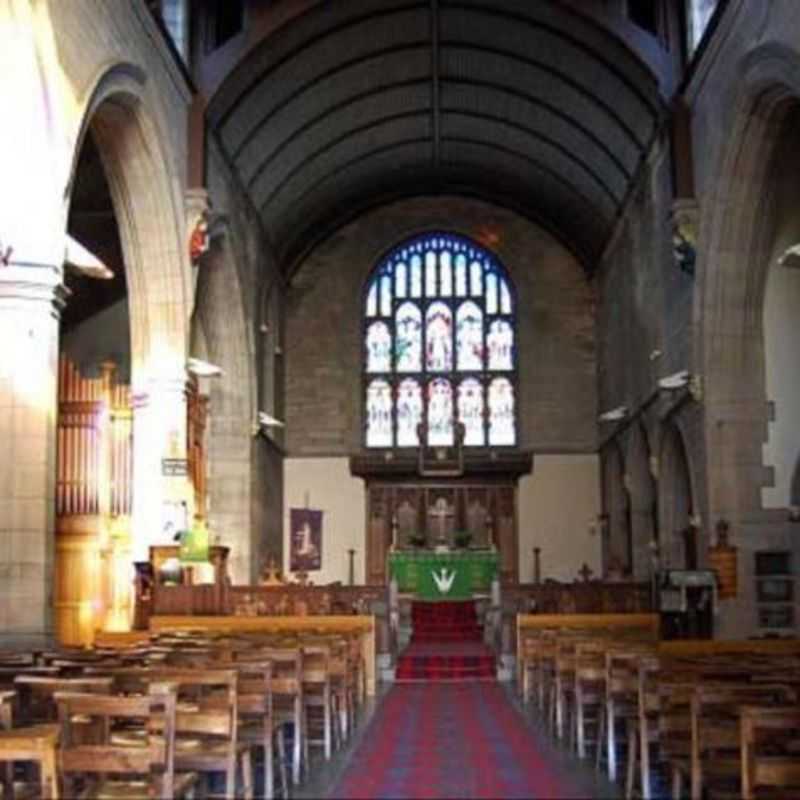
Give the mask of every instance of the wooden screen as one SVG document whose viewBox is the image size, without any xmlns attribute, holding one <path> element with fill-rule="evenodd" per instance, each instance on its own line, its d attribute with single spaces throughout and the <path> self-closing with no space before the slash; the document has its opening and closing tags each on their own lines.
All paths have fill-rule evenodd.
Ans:
<svg viewBox="0 0 800 800">
<path fill-rule="evenodd" d="M 518 541 L 516 515 L 516 489 L 513 483 L 493 482 L 465 482 L 459 479 L 451 481 L 395 483 L 370 481 L 367 488 L 367 584 L 383 584 L 387 583 L 386 562 L 394 534 L 397 547 L 401 549 L 413 546 L 412 537 L 424 537 L 426 547 L 433 547 L 442 537 L 452 547 L 455 532 L 470 532 L 472 546 L 487 546 L 493 541 L 500 554 L 501 581 L 516 582 L 518 575 Z"/>
</svg>

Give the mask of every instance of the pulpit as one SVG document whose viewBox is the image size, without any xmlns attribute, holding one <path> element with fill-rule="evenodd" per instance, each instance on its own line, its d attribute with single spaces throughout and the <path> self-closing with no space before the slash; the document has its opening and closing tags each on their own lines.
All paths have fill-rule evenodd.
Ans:
<svg viewBox="0 0 800 800">
<path fill-rule="evenodd" d="M 198 564 L 180 562 L 181 548 L 179 544 L 150 546 L 150 561 L 136 563 L 134 629 L 146 629 L 152 615 L 161 613 L 182 614 L 194 613 L 195 606 L 200 602 L 205 610 L 215 609 L 209 613 L 219 613 L 225 606 L 225 593 L 230 582 L 228 574 L 229 547 L 211 545 L 208 550 L 213 579 L 210 584 L 199 575 Z M 207 584 L 201 592 L 191 590 L 203 583 Z"/>
</svg>

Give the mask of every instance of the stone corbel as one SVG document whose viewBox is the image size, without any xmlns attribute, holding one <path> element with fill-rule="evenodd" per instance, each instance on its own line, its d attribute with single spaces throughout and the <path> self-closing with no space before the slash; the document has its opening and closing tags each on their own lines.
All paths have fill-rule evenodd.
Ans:
<svg viewBox="0 0 800 800">
<path fill-rule="evenodd" d="M 697 253 L 697 243 L 699 223 L 699 207 L 695 198 L 678 198 L 673 201 L 670 216 L 672 232 L 673 256 L 676 264 L 681 270 L 690 275 L 694 276 Z"/>
<path fill-rule="evenodd" d="M 187 227 L 187 237 L 186 246 L 192 267 L 190 276 L 191 306 L 190 315 L 193 311 L 196 295 L 199 263 L 204 253 L 208 251 L 210 240 L 208 230 L 211 211 L 211 202 L 210 197 L 206 189 L 199 187 L 187 190 L 185 197 L 185 208 Z"/>
</svg>

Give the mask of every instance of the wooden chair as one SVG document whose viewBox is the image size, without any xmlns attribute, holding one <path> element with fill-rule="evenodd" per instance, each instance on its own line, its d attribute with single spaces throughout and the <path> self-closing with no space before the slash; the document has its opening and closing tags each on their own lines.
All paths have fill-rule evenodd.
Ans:
<svg viewBox="0 0 800 800">
<path fill-rule="evenodd" d="M 599 769 L 605 754 L 609 779 L 616 782 L 618 775 L 618 749 L 617 736 L 620 725 L 624 725 L 625 739 L 628 743 L 626 757 L 629 766 L 635 754 L 635 747 L 630 746 L 630 734 L 635 729 L 637 715 L 638 663 L 641 658 L 652 655 L 652 646 L 632 644 L 625 646 L 610 645 L 605 654 L 605 675 L 604 700 L 600 725 L 600 745 L 597 749 L 597 765 Z"/>
<path fill-rule="evenodd" d="M 57 769 L 57 747 L 59 739 L 59 724 L 42 724 L 0 731 L 0 761 L 11 769 L 2 768 L 3 798 L 12 798 L 28 793 L 32 787 L 43 800 L 58 800 L 59 796 Z M 33 788 L 27 780 L 22 786 L 13 781 L 13 762 L 30 762 L 38 767 L 38 780 Z"/>
<path fill-rule="evenodd" d="M 31 724 L 52 722 L 57 720 L 58 712 L 54 697 L 59 692 L 91 693 L 110 694 L 113 680 L 106 676 L 86 676 L 71 678 L 53 677 L 23 674 L 15 678 L 14 684 L 18 694 L 19 717 L 22 724 Z"/>
<path fill-rule="evenodd" d="M 15 798 L 33 795 L 43 798 L 58 798 L 57 763 L 55 751 L 59 733 L 57 725 L 41 726 L 32 726 L 13 729 L 14 705 L 16 691 L 1 691 L 0 696 L 0 763 L 0 783 L 4 798 Z M 25 761 L 35 765 L 37 773 L 33 779 L 14 782 L 14 761 Z"/>
<path fill-rule="evenodd" d="M 691 700 L 691 800 L 701 800 L 704 787 L 717 795 L 729 793 L 737 794 L 740 788 L 741 766 L 741 737 L 739 708 L 742 704 L 763 705 L 769 704 L 778 708 L 795 706 L 797 699 L 795 691 L 783 685 L 762 683 L 756 684 L 716 684 L 700 683 L 695 687 Z"/>
<path fill-rule="evenodd" d="M 199 772 L 207 778 L 212 774 L 222 772 L 225 776 L 225 797 L 243 796 L 249 800 L 253 797 L 253 779 L 250 745 L 238 741 L 237 673 L 233 670 L 194 669 L 166 667 L 139 671 L 151 682 L 175 684 L 178 697 L 176 716 L 175 772 Z M 237 766 L 241 768 L 242 790 L 239 795 L 236 785 Z"/>
<path fill-rule="evenodd" d="M 758 797 L 783 797 L 800 795 L 800 755 L 797 748 L 800 731 L 800 707 L 796 706 L 781 708 L 750 706 L 740 707 L 741 784 L 740 788 L 742 800 L 754 800 Z"/>
<path fill-rule="evenodd" d="M 283 796 L 288 798 L 288 781 L 285 763 L 284 742 L 281 728 L 277 725 L 273 711 L 272 686 L 272 662 L 268 660 L 251 662 L 241 661 L 233 664 L 238 676 L 237 688 L 239 715 L 239 741 L 248 744 L 253 748 L 262 750 L 264 761 L 264 800 L 271 800 L 274 795 L 274 763 L 276 732 L 279 746 L 279 771 Z"/>
<path fill-rule="evenodd" d="M 605 650 L 608 644 L 598 641 L 578 643 L 575 648 L 574 675 L 575 734 L 578 757 L 587 758 L 587 745 L 593 746 L 599 750 L 602 712 L 605 694 L 606 667 L 605 662 Z"/>
<path fill-rule="evenodd" d="M 283 764 L 284 730 L 287 725 L 293 727 L 292 763 L 292 783 L 296 785 L 300 783 L 304 749 L 305 710 L 303 681 L 304 655 L 302 648 L 296 647 L 283 648 L 263 647 L 246 655 L 238 655 L 236 664 L 245 663 L 249 660 L 271 661 L 272 677 L 271 681 L 274 725 L 280 728 L 278 742 L 281 753 L 281 764 Z"/>
<path fill-rule="evenodd" d="M 333 721 L 333 704 L 331 684 L 331 658 L 330 647 L 326 644 L 315 643 L 311 644 L 304 643 L 303 680 L 304 714 L 304 763 L 309 764 L 309 749 L 311 745 L 320 745 L 323 749 L 325 761 L 330 760 L 332 753 Z M 312 736 L 312 727 L 316 727 L 317 712 L 321 718 L 319 722 L 320 732 L 318 736 Z"/>
<path fill-rule="evenodd" d="M 59 757 L 65 793 L 68 797 L 132 799 L 148 796 L 168 799 L 191 796 L 198 776 L 194 773 L 175 774 L 174 760 L 176 709 L 176 695 L 167 688 L 153 686 L 149 694 L 136 697 L 123 697 L 107 695 L 62 693 L 56 695 L 62 734 Z M 115 731 L 121 727 L 127 734 L 133 729 L 138 735 L 126 745 L 115 741 Z"/>
</svg>

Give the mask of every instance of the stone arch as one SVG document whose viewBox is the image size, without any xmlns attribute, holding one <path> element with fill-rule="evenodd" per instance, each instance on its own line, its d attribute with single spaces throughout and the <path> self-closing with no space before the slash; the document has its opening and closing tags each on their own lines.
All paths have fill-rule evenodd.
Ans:
<svg viewBox="0 0 800 800">
<path fill-rule="evenodd" d="M 651 470 L 651 452 L 646 431 L 642 425 L 638 423 L 632 426 L 628 434 L 625 463 L 630 502 L 630 513 L 632 569 L 634 577 L 641 579 L 647 577 L 650 567 L 650 543 L 657 538 L 657 493 Z"/>
<path fill-rule="evenodd" d="M 661 565 L 666 568 L 682 569 L 697 566 L 699 545 L 696 532 L 688 532 L 695 510 L 694 496 L 688 452 L 681 431 L 674 422 L 667 422 L 662 431 L 659 476 L 659 495 L 658 499 Z"/>
<path fill-rule="evenodd" d="M 231 547 L 230 571 L 234 582 L 249 583 L 255 579 L 262 549 L 258 531 L 251 518 L 254 446 L 253 425 L 256 420 L 254 358 L 251 352 L 247 318 L 236 260 L 235 232 L 226 223 L 212 228 L 209 247 L 199 266 L 191 331 L 191 354 L 206 359 L 223 368 L 222 376 L 210 379 L 207 386 L 210 402 L 208 454 L 209 527 L 213 536 L 219 534 L 223 543 Z"/>
<path fill-rule="evenodd" d="M 177 196 L 169 179 L 169 172 L 177 172 L 162 143 L 168 140 L 159 121 L 161 111 L 151 108 L 152 102 L 146 92 L 147 75 L 136 65 L 122 62 L 107 69 L 96 79 L 77 133 L 70 176 L 65 198 L 68 207 L 79 156 L 86 135 L 92 130 L 108 180 L 123 247 L 131 313 L 132 369 L 134 383 L 144 384 L 151 377 L 168 374 L 173 376 L 184 368 L 188 338 L 188 322 L 191 305 L 191 283 L 183 199 Z"/>
<path fill-rule="evenodd" d="M 730 145 L 722 151 L 714 174 L 722 176 L 709 200 L 701 226 L 699 267 L 694 320 L 702 335 L 697 338 L 696 362 L 701 365 L 704 386 L 709 518 L 740 519 L 745 512 L 761 509 L 761 490 L 767 482 L 761 447 L 766 438 L 768 418 L 765 378 L 763 321 L 764 299 L 771 243 L 771 215 L 764 213 L 775 147 L 788 114 L 797 107 L 800 96 L 800 56 L 783 46 L 772 44 L 754 49 L 742 62 L 742 78 L 737 83 Z"/>
<path fill-rule="evenodd" d="M 77 130 L 71 170 L 65 197 L 65 220 L 79 157 L 86 135 L 91 131 L 103 165 L 119 230 L 126 273 L 131 331 L 131 379 L 134 401 L 133 516 L 133 560 L 147 559 L 147 546 L 160 540 L 164 502 L 175 502 L 181 497 L 192 505 L 187 479 L 164 480 L 161 476 L 161 457 L 185 457 L 186 427 L 185 383 L 191 280 L 183 199 L 176 190 L 180 183 L 169 176 L 182 174 L 175 155 L 165 143 L 172 141 L 164 133 L 163 114 L 148 90 L 146 73 L 132 64 L 117 64 L 103 70 L 95 80 Z"/>
<path fill-rule="evenodd" d="M 632 566 L 630 515 L 630 497 L 626 483 L 625 463 L 622 451 L 616 442 L 611 442 L 602 452 L 602 483 L 604 522 L 603 529 L 603 570 L 606 575 L 610 571 L 629 573 Z"/>
</svg>

